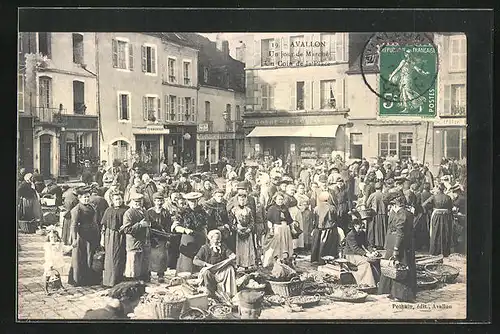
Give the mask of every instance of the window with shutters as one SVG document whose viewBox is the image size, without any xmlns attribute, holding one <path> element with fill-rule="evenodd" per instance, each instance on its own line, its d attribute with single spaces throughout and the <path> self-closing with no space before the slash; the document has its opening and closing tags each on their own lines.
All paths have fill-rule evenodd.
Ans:
<svg viewBox="0 0 500 334">
<path fill-rule="evenodd" d="M 185 97 L 184 100 L 184 112 L 185 112 L 184 116 L 184 120 L 187 121 L 194 121 L 194 111 L 192 107 L 192 106 L 194 99 L 193 99 L 190 97 Z"/>
<path fill-rule="evenodd" d="M 167 100 L 168 102 L 168 104 L 166 108 L 168 114 L 168 118 L 170 121 L 174 121 L 176 120 L 177 110 L 177 97 L 173 95 L 169 95 Z"/>
<path fill-rule="evenodd" d="M 303 110 L 305 109 L 305 105 L 304 102 L 306 97 L 305 96 L 305 90 L 304 92 L 305 82 L 303 81 L 299 81 L 297 82 L 296 83 L 296 110 Z"/>
<path fill-rule="evenodd" d="M 133 55 L 133 49 L 131 44 L 125 39 L 119 38 L 121 39 L 117 38 L 112 40 L 112 59 L 113 67 L 120 69 L 128 70 L 132 70 L 134 66 Z"/>
<path fill-rule="evenodd" d="M 84 82 L 78 81 L 74 80 L 76 81 L 73 81 L 73 95 L 74 113 L 84 115 L 87 108 L 85 104 L 85 86 Z"/>
<path fill-rule="evenodd" d="M 226 120 L 229 121 L 231 120 L 231 115 L 232 111 L 231 108 L 231 104 L 226 104 L 225 117 Z"/>
<path fill-rule="evenodd" d="M 39 32 L 38 35 L 38 52 L 45 56 L 49 58 L 51 58 L 51 33 L 47 32 Z"/>
<path fill-rule="evenodd" d="M 39 107 L 44 108 L 51 108 L 52 106 L 52 79 L 49 77 L 42 76 L 44 77 L 39 77 Z"/>
<path fill-rule="evenodd" d="M 414 133 L 399 133 L 399 158 L 402 159 L 407 159 L 412 157 L 413 134 Z"/>
<path fill-rule="evenodd" d="M 184 85 L 191 85 L 191 62 L 189 61 L 183 61 L 183 75 Z"/>
<path fill-rule="evenodd" d="M 73 63 L 79 64 L 83 64 L 84 62 L 84 53 L 83 34 L 74 33 L 72 34 L 73 50 Z"/>
<path fill-rule="evenodd" d="M 142 71 L 145 73 L 152 74 L 156 74 L 157 72 L 157 49 L 155 45 L 145 44 L 141 46 L 141 55 L 142 59 L 141 63 L 142 67 Z"/>
<path fill-rule="evenodd" d="M 261 87 L 261 110 L 274 110 L 274 96 L 275 88 L 273 85 L 267 84 L 262 84 Z"/>
<path fill-rule="evenodd" d="M 443 116 L 466 116 L 466 88 L 465 84 L 453 84 L 451 85 L 444 85 L 444 103 L 443 110 L 441 114 Z"/>
<path fill-rule="evenodd" d="M 211 118 L 210 102 L 209 101 L 205 101 L 205 122 L 209 122 Z"/>
<path fill-rule="evenodd" d="M 294 36 L 290 38 L 290 58 L 291 66 L 293 66 L 304 61 L 305 54 L 303 44 L 304 46 L 304 36 L 302 35 L 300 36 Z"/>
<path fill-rule="evenodd" d="M 149 94 L 143 97 L 143 119 L 151 122 L 155 122 L 159 120 L 160 118 L 160 103 L 159 99 L 157 95 L 149 95 Z"/>
<path fill-rule="evenodd" d="M 203 69 L 204 81 L 206 83 L 208 83 L 209 79 L 209 71 L 208 67 L 204 67 Z"/>
<path fill-rule="evenodd" d="M 274 49 L 273 47 L 274 39 L 262 39 L 261 42 L 261 66 L 273 66 L 273 57 Z"/>
<path fill-rule="evenodd" d="M 168 81 L 171 83 L 176 83 L 176 74 L 175 76 L 176 70 L 176 59 L 174 58 L 169 57 L 168 60 Z"/>
<path fill-rule="evenodd" d="M 24 112 L 24 95 L 25 79 L 23 74 L 22 73 L 18 73 L 18 87 L 17 91 L 18 101 L 18 111 L 20 112 Z"/>
<path fill-rule="evenodd" d="M 337 105 L 337 101 L 336 101 L 334 89 L 336 80 L 323 80 L 321 81 L 320 82 L 320 99 L 321 103 L 320 105 L 320 109 L 336 109 Z"/>
<path fill-rule="evenodd" d="M 321 60 L 323 62 L 331 62 L 336 61 L 336 34 L 330 33 L 326 34 L 321 34 Z"/>
<path fill-rule="evenodd" d="M 393 133 L 389 134 L 390 133 L 380 133 L 379 136 L 379 146 L 378 144 L 379 152 L 379 156 L 384 157 L 393 156 L 397 156 L 397 134 Z"/>
<path fill-rule="evenodd" d="M 118 92 L 118 117 L 119 121 L 130 121 L 130 108 L 131 94 L 128 92 Z"/>
<path fill-rule="evenodd" d="M 451 72 L 466 71 L 466 54 L 467 50 L 466 45 L 466 36 L 451 36 L 449 40 L 450 59 L 450 63 L 449 68 Z"/>
</svg>

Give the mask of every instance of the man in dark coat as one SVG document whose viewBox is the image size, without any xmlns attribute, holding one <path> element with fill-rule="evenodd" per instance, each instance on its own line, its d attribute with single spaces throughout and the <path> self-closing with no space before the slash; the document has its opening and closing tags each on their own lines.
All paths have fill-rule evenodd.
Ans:
<svg viewBox="0 0 500 334">
<path fill-rule="evenodd" d="M 92 187 L 91 191 L 91 195 L 89 200 L 89 204 L 92 205 L 95 211 L 96 215 L 95 219 L 99 227 L 100 230 L 101 228 L 101 223 L 104 213 L 109 206 L 107 201 L 97 193 L 99 193 L 98 187 L 97 189 L 97 184 L 96 184 Z"/>
<path fill-rule="evenodd" d="M 90 185 L 93 181 L 93 177 L 91 168 L 89 160 L 85 160 L 83 169 L 81 177 L 81 181 L 87 185 Z"/>
<path fill-rule="evenodd" d="M 148 174 L 143 174 L 142 178 L 144 185 L 144 191 L 143 193 L 144 197 L 143 201 L 143 205 L 146 210 L 154 206 L 153 197 L 153 196 L 158 190 L 156 185 L 153 181 Z"/>
<path fill-rule="evenodd" d="M 32 177 L 35 189 L 38 193 L 41 193 L 45 187 L 44 179 L 42 175 L 40 174 L 38 169 L 34 169 L 34 171 L 32 175 Z"/>
<path fill-rule="evenodd" d="M 417 289 L 415 255 L 413 231 L 414 215 L 405 209 L 405 198 L 403 192 L 396 192 L 391 194 L 388 200 L 392 206 L 389 213 L 388 224 L 388 229 L 385 246 L 386 251 L 384 259 L 389 259 L 393 257 L 401 264 L 408 266 L 408 273 L 406 279 L 397 281 L 382 274 L 380 281 L 378 290 L 379 294 L 389 294 L 389 298 L 402 302 L 414 302 L 416 297 L 416 287 Z"/>
<path fill-rule="evenodd" d="M 98 187 L 103 187 L 103 178 L 105 171 L 105 161 L 103 161 L 103 163 L 99 166 L 94 178 L 94 181 L 100 186 Z"/>
<path fill-rule="evenodd" d="M 192 185 L 187 179 L 187 178 L 189 175 L 189 173 L 185 172 L 183 172 L 175 188 L 175 191 L 181 193 L 181 194 L 185 194 L 193 191 L 193 189 Z"/>
<path fill-rule="evenodd" d="M 43 191 L 42 190 L 42 195 L 47 194 L 54 195 L 56 199 L 56 203 L 55 201 L 56 206 L 59 206 L 63 204 L 62 197 L 63 191 L 61 187 L 57 184 L 56 180 L 52 175 L 49 182 Z"/>
</svg>

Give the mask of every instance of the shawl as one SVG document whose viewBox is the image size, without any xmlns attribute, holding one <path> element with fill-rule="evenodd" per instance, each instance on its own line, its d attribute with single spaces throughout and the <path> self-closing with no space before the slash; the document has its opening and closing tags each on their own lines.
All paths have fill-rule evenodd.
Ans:
<svg viewBox="0 0 500 334">
<path fill-rule="evenodd" d="M 282 222 L 280 221 L 285 221 L 289 224 L 293 222 L 288 209 L 285 205 L 279 206 L 278 206 L 274 204 L 269 209 L 266 216 L 267 220 L 274 224 L 279 224 Z"/>
<path fill-rule="evenodd" d="M 207 225 L 208 216 L 201 206 L 197 206 L 193 209 L 189 208 L 189 207 L 180 212 L 182 218 L 181 223 L 181 227 L 188 228 L 194 231 L 201 232 Z"/>
</svg>

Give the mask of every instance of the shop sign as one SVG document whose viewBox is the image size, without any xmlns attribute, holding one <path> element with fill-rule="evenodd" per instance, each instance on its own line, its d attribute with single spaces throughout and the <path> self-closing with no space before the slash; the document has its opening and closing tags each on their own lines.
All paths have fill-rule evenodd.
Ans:
<svg viewBox="0 0 500 334">
<path fill-rule="evenodd" d="M 327 116 L 298 116 L 276 117 L 255 118 L 245 119 L 245 126 L 265 126 L 288 125 L 314 125 L 345 124 L 345 118 L 342 116 L 334 116 L 331 115 Z"/>
<path fill-rule="evenodd" d="M 198 123 L 197 131 L 200 132 L 208 132 L 209 130 L 209 124 L 207 123 L 200 123 L 199 125 Z"/>
<path fill-rule="evenodd" d="M 170 130 L 165 128 L 163 125 L 151 124 L 152 125 L 148 125 L 144 128 L 138 128 L 134 129 L 134 133 L 137 134 L 169 134 Z"/>
<path fill-rule="evenodd" d="M 462 118 L 441 118 L 437 119 L 433 122 L 434 124 L 434 126 L 466 126 L 466 118 L 460 117 Z"/>
</svg>

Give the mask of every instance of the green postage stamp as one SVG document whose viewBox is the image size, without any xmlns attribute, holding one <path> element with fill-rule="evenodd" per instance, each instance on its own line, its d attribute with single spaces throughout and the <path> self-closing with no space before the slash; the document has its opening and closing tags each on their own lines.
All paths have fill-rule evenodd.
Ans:
<svg viewBox="0 0 500 334">
<path fill-rule="evenodd" d="M 386 45 L 380 51 L 379 65 L 380 71 L 380 116 L 389 116 L 402 115 L 428 117 L 436 117 L 436 106 L 437 96 L 436 82 L 437 72 L 437 57 L 436 48 L 430 44 L 421 44 L 419 45 Z"/>
</svg>

